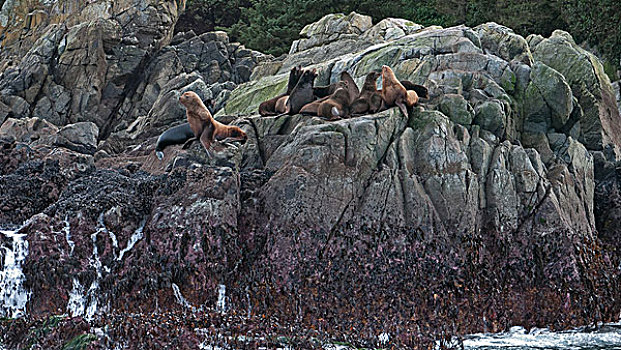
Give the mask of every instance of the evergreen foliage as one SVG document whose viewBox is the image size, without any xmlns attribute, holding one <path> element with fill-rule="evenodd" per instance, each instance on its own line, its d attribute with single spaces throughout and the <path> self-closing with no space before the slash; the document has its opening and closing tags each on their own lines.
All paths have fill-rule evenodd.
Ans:
<svg viewBox="0 0 621 350">
<path fill-rule="evenodd" d="M 617 0 L 474 0 L 399 0 L 388 1 L 366 0 L 188 0 L 187 10 L 181 19 L 178 31 L 192 29 L 198 33 L 216 29 L 226 30 L 232 39 L 244 43 L 247 47 L 278 56 L 287 52 L 293 40 L 298 39 L 301 28 L 329 13 L 349 13 L 353 11 L 371 16 L 375 23 L 386 17 L 404 18 L 423 25 L 440 25 L 446 27 L 461 24 L 472 26 L 491 21 L 510 27 L 523 36 L 535 33 L 548 36 L 556 29 L 568 30 L 579 44 L 586 41 L 606 59 L 611 70 L 619 69 L 621 54 L 621 2 Z"/>
</svg>

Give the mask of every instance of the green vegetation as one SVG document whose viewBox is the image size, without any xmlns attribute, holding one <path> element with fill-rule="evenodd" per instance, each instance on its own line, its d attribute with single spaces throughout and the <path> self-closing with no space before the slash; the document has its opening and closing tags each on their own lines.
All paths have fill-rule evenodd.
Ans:
<svg viewBox="0 0 621 350">
<path fill-rule="evenodd" d="M 26 348 L 29 348 L 36 343 L 42 339 L 51 331 L 60 324 L 60 323 L 64 318 L 64 316 L 59 316 L 53 315 L 43 322 L 41 326 L 35 328 L 30 331 L 28 337 L 29 341 L 28 342 L 29 346 Z"/>
<path fill-rule="evenodd" d="M 93 341 L 97 339 L 97 336 L 93 334 L 82 334 L 77 336 L 63 346 L 62 350 L 81 350 L 86 349 L 87 346 Z"/>
<path fill-rule="evenodd" d="M 193 30 L 198 33 L 210 30 L 221 29 L 227 31 L 233 40 L 240 41 L 250 48 L 276 55 L 287 53 L 293 40 L 298 39 L 301 28 L 329 13 L 348 13 L 352 11 L 373 16 L 374 23 L 386 17 L 404 18 L 426 26 L 431 25 L 451 26 L 464 23 L 470 26 L 492 21 L 508 26 L 523 36 L 534 33 L 548 36 L 556 29 L 568 30 L 579 44 L 586 41 L 602 56 L 608 61 L 607 73 L 614 75 L 619 68 L 621 55 L 621 3 L 617 0 L 544 0 L 398 0 L 385 2 L 373 0 L 188 0 L 187 10 L 179 22 L 177 31 Z"/>
</svg>

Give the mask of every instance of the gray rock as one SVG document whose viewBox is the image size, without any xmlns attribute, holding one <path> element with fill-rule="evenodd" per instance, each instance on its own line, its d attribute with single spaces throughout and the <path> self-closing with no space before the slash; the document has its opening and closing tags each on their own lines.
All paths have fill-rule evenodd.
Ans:
<svg viewBox="0 0 621 350">
<path fill-rule="evenodd" d="M 576 96 L 583 112 L 580 122 L 582 136 L 581 140 L 589 150 L 601 150 L 607 148 L 612 149 L 615 158 L 619 159 L 621 152 L 619 148 L 621 144 L 621 126 L 618 122 L 619 112 L 610 80 L 604 72 L 601 62 L 592 54 L 578 46 L 568 33 L 558 30 L 546 39 L 535 37 L 530 38 L 531 49 L 535 59 L 540 61 L 562 74 L 571 88 L 573 95 Z"/>
<path fill-rule="evenodd" d="M 503 108 L 503 104 L 498 101 L 492 101 L 486 101 L 480 104 L 476 107 L 476 111 L 473 123 L 479 125 L 483 129 L 487 130 L 499 137 L 503 137 L 505 134 L 506 120 L 506 116 Z"/>
<path fill-rule="evenodd" d="M 93 122 L 80 122 L 67 125 L 58 131 L 58 138 L 55 144 L 80 153 L 89 154 L 93 155 L 97 148 L 97 144 L 99 133 L 99 128 Z"/>
<path fill-rule="evenodd" d="M 462 95 L 454 94 L 446 94 L 441 101 L 439 106 L 440 110 L 450 118 L 453 122 L 464 125 L 469 125 L 472 123 L 474 114 L 472 108 L 464 98 Z"/>
<path fill-rule="evenodd" d="M 300 35 L 304 38 L 294 42 L 290 51 L 290 55 L 314 47 L 320 46 L 346 38 L 355 38 L 372 27 L 372 21 L 371 17 L 362 15 L 353 12 L 346 16 L 343 14 L 330 14 L 323 17 L 318 21 L 310 24 L 306 26 L 301 30 Z"/>
<path fill-rule="evenodd" d="M 0 139 L 11 142 L 23 142 L 29 144 L 36 145 L 40 144 L 49 145 L 53 144 L 56 139 L 56 135 L 58 132 L 58 128 L 47 121 L 37 118 L 24 118 L 20 119 L 8 118 L 0 127 Z"/>
<path fill-rule="evenodd" d="M 533 62 L 532 54 L 526 40 L 521 36 L 514 33 L 512 29 L 492 22 L 478 25 L 474 29 L 479 35 L 483 49 L 487 52 L 497 55 L 507 61 L 511 61 L 515 60 L 530 66 Z"/>
</svg>

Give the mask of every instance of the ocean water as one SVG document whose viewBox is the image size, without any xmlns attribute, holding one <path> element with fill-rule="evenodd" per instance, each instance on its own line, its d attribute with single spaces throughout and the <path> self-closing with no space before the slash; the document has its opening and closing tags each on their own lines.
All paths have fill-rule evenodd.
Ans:
<svg viewBox="0 0 621 350">
<path fill-rule="evenodd" d="M 621 323 L 612 323 L 604 325 L 594 330 L 585 328 L 581 328 L 574 330 L 558 332 L 552 332 L 546 329 L 533 329 L 527 332 L 523 327 L 512 327 L 510 331 L 501 333 L 491 334 L 475 334 L 464 337 L 463 349 L 472 350 L 560 350 L 601 350 L 605 349 L 612 350 L 621 350 Z"/>
</svg>

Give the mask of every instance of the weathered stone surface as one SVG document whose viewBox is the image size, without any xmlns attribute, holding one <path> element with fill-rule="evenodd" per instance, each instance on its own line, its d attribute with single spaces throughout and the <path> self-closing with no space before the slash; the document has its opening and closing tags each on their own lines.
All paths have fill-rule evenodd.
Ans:
<svg viewBox="0 0 621 350">
<path fill-rule="evenodd" d="M 56 134 L 58 133 L 58 128 L 49 122 L 37 118 L 19 119 L 9 118 L 0 127 L 0 139 L 10 142 L 16 141 L 19 142 L 31 143 L 52 144 L 56 138 Z"/>
<path fill-rule="evenodd" d="M 58 138 L 56 141 L 56 145 L 67 148 L 80 153 L 93 154 L 97 148 L 97 144 L 99 132 L 98 126 L 91 122 L 81 122 L 67 125 L 58 131 Z"/>
<path fill-rule="evenodd" d="M 529 66 L 533 64 L 533 58 L 526 40 L 521 36 L 514 33 L 512 29 L 491 22 L 479 25 L 473 29 L 479 34 L 482 48 L 487 52 L 496 55 L 507 61 L 516 60 Z"/>
<path fill-rule="evenodd" d="M 446 94 L 442 99 L 439 106 L 440 111 L 446 115 L 455 123 L 466 125 L 471 125 L 473 118 L 473 112 L 472 108 L 464 98 L 462 95 L 456 94 Z"/>
<path fill-rule="evenodd" d="M 581 132 L 579 140 L 590 150 L 604 150 L 609 159 L 619 159 L 621 154 L 619 148 L 621 144 L 621 126 L 618 122 L 620 117 L 613 90 L 609 78 L 604 72 L 601 62 L 592 54 L 578 46 L 567 32 L 557 30 L 550 37 L 546 39 L 535 36 L 529 36 L 528 40 L 535 59 L 541 61 L 561 73 L 571 88 L 574 96 L 576 96 L 583 112 L 583 117 L 579 120 Z"/>
<path fill-rule="evenodd" d="M 95 123 L 104 135 L 108 135 L 111 127 L 115 124 L 119 105 L 131 93 L 147 59 L 170 41 L 174 23 L 180 10 L 176 1 L 125 0 L 120 2 L 100 1 L 94 3 L 49 1 L 44 4 L 50 15 L 36 25 L 30 27 L 16 20 L 26 15 L 22 4 L 16 4 L 10 10 L 10 25 L 0 29 L 6 35 L 2 59 L 9 59 L 17 55 L 16 65 L 8 67 L 0 78 L 0 90 L 5 95 L 11 95 L 23 98 L 29 104 L 35 106 L 33 116 L 47 119 L 61 126 L 67 123 L 86 121 Z M 26 38 L 39 38 L 35 41 L 21 37 L 18 44 L 15 35 L 21 35 L 23 24 Z M 25 115 L 13 111 L 16 116 L 25 117 L 30 116 L 31 110 Z M 31 46 L 22 45 L 30 40 Z"/>
<path fill-rule="evenodd" d="M 323 17 L 318 21 L 307 25 L 301 30 L 300 35 L 304 38 L 293 42 L 290 52 L 291 54 L 347 38 L 356 38 L 361 34 L 371 28 L 372 24 L 372 20 L 370 16 L 361 15 L 353 12 L 346 16 L 343 14 L 330 14 Z"/>
<path fill-rule="evenodd" d="M 363 40 L 370 40 L 376 42 L 388 41 L 397 39 L 407 35 L 412 34 L 424 28 L 423 26 L 407 20 L 395 18 L 385 18 L 363 33 Z"/>
<path fill-rule="evenodd" d="M 479 125 L 483 129 L 487 130 L 499 137 L 503 137 L 507 122 L 505 113 L 503 109 L 503 104 L 498 101 L 492 101 L 486 101 L 478 105 L 476 111 L 473 123 Z"/>
</svg>

